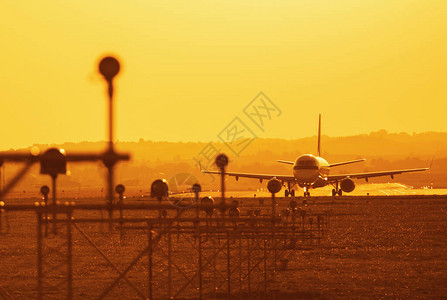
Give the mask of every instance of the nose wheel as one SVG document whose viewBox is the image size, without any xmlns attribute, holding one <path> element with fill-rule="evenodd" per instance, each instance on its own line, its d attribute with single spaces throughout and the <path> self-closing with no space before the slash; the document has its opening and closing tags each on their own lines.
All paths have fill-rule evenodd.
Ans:
<svg viewBox="0 0 447 300">
<path fill-rule="evenodd" d="M 310 197 L 309 187 L 308 189 L 308 187 L 304 187 L 304 197 Z"/>
<path fill-rule="evenodd" d="M 284 196 L 287 197 L 290 195 L 291 197 L 295 197 L 295 190 L 293 190 L 293 188 L 295 184 L 295 182 L 287 182 L 287 185 L 284 192 Z"/>
<path fill-rule="evenodd" d="M 295 190 L 291 189 L 285 189 L 284 195 L 286 196 L 284 197 L 288 197 L 290 195 L 291 197 L 295 197 Z"/>
</svg>

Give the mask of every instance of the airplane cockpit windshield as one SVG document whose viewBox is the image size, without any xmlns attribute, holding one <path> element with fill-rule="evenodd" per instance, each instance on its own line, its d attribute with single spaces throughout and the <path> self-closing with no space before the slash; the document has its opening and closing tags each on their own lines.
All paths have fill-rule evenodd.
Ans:
<svg viewBox="0 0 447 300">
<path fill-rule="evenodd" d="M 316 158 L 312 156 L 302 156 L 304 157 L 299 157 L 296 161 L 294 166 L 294 170 L 303 169 L 314 169 L 314 170 L 318 169 L 318 166 Z"/>
</svg>

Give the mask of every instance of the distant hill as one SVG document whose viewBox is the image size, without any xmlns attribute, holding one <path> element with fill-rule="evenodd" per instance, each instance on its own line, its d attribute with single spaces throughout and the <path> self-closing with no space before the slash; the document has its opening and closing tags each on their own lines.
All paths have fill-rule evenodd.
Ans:
<svg viewBox="0 0 447 300">
<path fill-rule="evenodd" d="M 437 132 L 430 132 L 414 134 L 402 133 L 387 133 L 384 129 L 369 134 L 341 137 L 322 136 L 322 156 L 326 157 L 353 156 L 384 157 L 393 157 L 400 158 L 404 156 L 429 157 L 443 157 L 447 151 L 447 133 Z M 188 159 L 200 152 L 208 143 L 200 142 L 180 142 L 146 141 L 141 139 L 137 142 L 125 142 L 119 141 L 115 144 L 120 151 L 130 152 L 136 161 L 169 161 L 175 158 Z M 299 154 L 316 152 L 317 136 L 293 140 L 262 138 L 257 138 L 241 153 L 240 157 L 246 157 L 262 155 L 273 155 L 275 160 L 278 156 L 290 156 L 294 158 Z M 33 144 L 42 150 L 52 147 L 59 147 L 71 151 L 97 151 L 106 147 L 106 142 L 86 142 L 72 143 L 68 142 L 61 145 L 51 144 Z M 211 142 L 215 147 L 233 156 L 230 149 L 220 142 Z M 17 149 L 17 151 L 26 151 L 26 149 Z"/>
<path fill-rule="evenodd" d="M 169 179 L 176 174 L 185 172 L 193 174 L 203 185 L 217 188 L 216 178 L 201 174 L 196 163 L 199 159 L 206 168 L 213 168 L 212 161 L 216 150 L 226 153 L 230 156 L 229 170 L 283 174 L 291 174 L 290 166 L 277 163 L 276 159 L 294 160 L 300 155 L 306 153 L 316 154 L 316 147 L 317 136 L 293 140 L 257 138 L 236 156 L 224 143 L 216 142 L 209 143 L 199 142 L 158 142 L 141 140 L 137 142 L 116 142 L 118 151 L 131 153 L 132 157 L 131 162 L 118 164 L 117 173 L 117 180 L 125 184 L 146 189 L 154 179 L 162 177 Z M 422 167 L 429 166 L 434 156 L 432 172 L 396 176 L 396 181 L 419 187 L 432 184 L 436 187 L 447 187 L 447 133 L 437 132 L 430 132 L 414 134 L 400 133 L 389 133 L 382 130 L 368 134 L 343 137 L 322 136 L 322 156 L 330 162 L 334 162 L 359 158 L 367 158 L 366 162 L 336 168 L 333 172 L 367 171 Z M 60 186 L 81 188 L 103 186 L 105 171 L 101 164 L 83 163 L 69 165 L 71 176 L 61 176 Z M 81 142 L 79 143 L 65 143 L 61 145 L 33 145 L 44 151 L 50 147 L 58 147 L 70 152 L 92 151 L 96 152 L 105 150 L 106 142 Z M 38 167 L 20 184 L 20 189 L 33 187 L 49 180 L 38 174 Z M 228 179 L 228 186 L 233 189 L 265 187 L 265 183 L 261 184 L 255 180 L 242 179 L 238 182 Z M 17 170 L 17 165 L 5 164 L 7 179 Z M 372 179 L 375 182 L 386 182 L 391 180 L 387 178 Z M 18 149 L 15 151 L 28 151 L 25 149 Z"/>
</svg>

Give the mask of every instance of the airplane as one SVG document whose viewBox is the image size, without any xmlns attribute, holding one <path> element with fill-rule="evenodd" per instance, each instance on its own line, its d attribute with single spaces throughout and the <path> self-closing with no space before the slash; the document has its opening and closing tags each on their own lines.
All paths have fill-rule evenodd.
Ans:
<svg viewBox="0 0 447 300">
<path fill-rule="evenodd" d="M 293 170 L 292 175 L 258 174 L 254 173 L 226 172 L 223 174 L 235 177 L 237 181 L 241 177 L 248 178 L 259 179 L 262 184 L 262 180 L 270 180 L 274 178 L 282 182 L 283 186 L 287 186 L 284 193 L 284 197 L 295 197 L 295 190 L 292 189 L 296 185 L 304 189 L 304 196 L 310 196 L 310 189 L 320 188 L 329 185 L 333 185 L 332 196 L 342 196 L 343 192 L 350 193 L 355 189 L 355 183 L 353 179 L 365 179 L 368 183 L 368 178 L 383 176 L 390 176 L 394 180 L 394 175 L 403 173 L 425 171 L 431 168 L 423 168 L 383 171 L 334 175 L 330 175 L 331 168 L 343 165 L 365 161 L 365 159 L 360 159 L 335 163 L 328 163 L 328 161 L 321 157 L 321 114 L 319 115 L 318 138 L 318 157 L 311 154 L 304 154 L 298 157 L 295 162 L 291 161 L 278 160 L 278 162 L 286 164 L 293 165 Z M 202 173 L 217 174 L 222 174 L 217 171 L 210 171 L 204 170 L 200 165 Z"/>
</svg>

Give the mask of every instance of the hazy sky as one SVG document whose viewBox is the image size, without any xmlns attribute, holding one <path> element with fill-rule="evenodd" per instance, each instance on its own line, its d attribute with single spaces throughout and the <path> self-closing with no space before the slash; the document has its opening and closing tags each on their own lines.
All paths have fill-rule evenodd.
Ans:
<svg viewBox="0 0 447 300">
<path fill-rule="evenodd" d="M 66 141 L 103 140 L 106 136 L 106 109 L 105 86 L 97 71 L 97 63 L 103 54 L 114 54 L 121 59 L 122 71 L 116 81 L 116 138 L 120 140 L 146 139 L 176 141 L 203 141 L 218 140 L 217 136 L 236 116 L 259 137 L 297 138 L 316 134 L 318 112 L 323 114 L 323 133 L 332 136 L 350 135 L 385 129 L 391 132 L 447 131 L 447 1 L 329 0 L 188 1 L 180 0 L 159 1 L 87 0 L 65 1 L 1 1 L 0 8 L 0 117 L 0 149 L 29 146 L 34 143 L 58 143 Z M 242 111 L 260 91 L 264 92 L 282 113 L 265 122 L 262 132 Z"/>
</svg>

